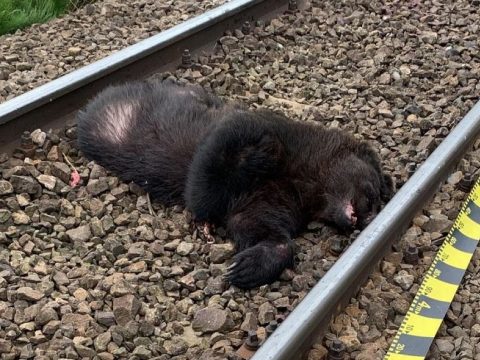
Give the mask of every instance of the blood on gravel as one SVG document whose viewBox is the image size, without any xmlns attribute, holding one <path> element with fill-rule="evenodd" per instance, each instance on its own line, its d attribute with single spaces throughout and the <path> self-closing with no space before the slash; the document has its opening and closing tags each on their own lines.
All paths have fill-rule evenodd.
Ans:
<svg viewBox="0 0 480 360">
<path fill-rule="evenodd" d="M 80 175 L 79 175 L 77 170 L 73 170 L 71 174 L 71 178 L 70 183 L 69 183 L 71 187 L 76 187 L 80 181 Z"/>
</svg>

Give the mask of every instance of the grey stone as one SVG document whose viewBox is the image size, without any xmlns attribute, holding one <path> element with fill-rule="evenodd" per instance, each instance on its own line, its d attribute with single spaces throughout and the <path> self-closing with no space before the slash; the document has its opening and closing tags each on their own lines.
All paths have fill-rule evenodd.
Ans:
<svg viewBox="0 0 480 360">
<path fill-rule="evenodd" d="M 12 184 L 8 181 L 4 180 L 0 180 L 0 196 L 3 195 L 7 195 L 13 193 L 14 190 Z"/>
<path fill-rule="evenodd" d="M 224 244 L 212 244 L 210 252 L 210 259 L 212 263 L 221 263 L 230 258 L 234 253 L 234 248 L 232 244 L 228 243 Z"/>
<path fill-rule="evenodd" d="M 182 256 L 185 256 L 189 254 L 193 251 L 194 247 L 194 244 L 186 242 L 181 242 L 178 246 L 176 250 L 177 253 Z"/>
<path fill-rule="evenodd" d="M 51 307 L 49 306 L 44 306 L 38 313 L 35 317 L 35 322 L 38 326 L 42 326 L 47 324 L 48 323 L 53 320 L 58 320 L 58 315 L 56 311 Z"/>
<path fill-rule="evenodd" d="M 93 349 L 83 345 L 78 344 L 80 345 L 75 345 L 74 347 L 76 351 L 82 358 L 86 358 L 90 359 L 95 357 L 96 353 L 97 352 Z"/>
<path fill-rule="evenodd" d="M 447 182 L 452 185 L 456 185 L 457 184 L 462 180 L 463 176 L 463 172 L 461 171 L 457 171 L 453 173 L 448 177 L 448 178 Z"/>
<path fill-rule="evenodd" d="M 209 278 L 207 281 L 207 285 L 204 289 L 204 292 L 206 296 L 210 296 L 216 294 L 220 294 L 225 290 L 226 284 L 222 276 L 218 276 L 214 278 Z"/>
<path fill-rule="evenodd" d="M 444 233 L 448 232 L 453 224 L 453 221 L 449 220 L 449 219 L 446 215 L 442 214 L 432 214 L 427 222 L 422 227 L 423 230 L 431 233 L 432 232 L 437 232 Z"/>
<path fill-rule="evenodd" d="M 298 292 L 306 290 L 308 287 L 308 277 L 307 277 L 303 275 L 296 275 L 292 280 L 292 286 L 293 290 Z"/>
<path fill-rule="evenodd" d="M 83 225 L 76 228 L 65 231 L 71 241 L 74 242 L 85 242 L 89 240 L 91 238 L 92 234 L 89 225 Z"/>
<path fill-rule="evenodd" d="M 271 81 L 267 81 L 263 86 L 262 88 L 265 90 L 271 90 L 271 91 L 275 90 L 276 86 L 275 82 Z"/>
<path fill-rule="evenodd" d="M 140 359 L 144 360 L 148 360 L 151 359 L 152 355 L 151 351 L 145 346 L 144 345 L 140 345 L 136 347 L 133 352 L 133 355 Z"/>
<path fill-rule="evenodd" d="M 397 275 L 394 276 L 394 281 L 404 290 L 408 290 L 413 284 L 415 278 L 406 271 L 404 270 L 400 270 Z"/>
<path fill-rule="evenodd" d="M 111 340 L 112 339 L 110 331 L 106 331 L 106 332 L 100 334 L 95 338 L 94 342 L 94 346 L 97 351 L 103 351 L 107 350 L 107 346 Z"/>
<path fill-rule="evenodd" d="M 434 149 L 436 144 L 435 142 L 435 138 L 432 136 L 426 136 L 421 139 L 417 146 L 417 150 L 420 151 L 424 150 L 428 150 L 430 151 Z"/>
<path fill-rule="evenodd" d="M 19 225 L 24 224 L 29 224 L 31 221 L 30 217 L 24 212 L 22 211 L 17 211 L 19 212 L 15 212 L 12 214 L 12 218 L 15 224 Z"/>
<path fill-rule="evenodd" d="M 275 309 L 269 302 L 265 302 L 259 307 L 258 312 L 258 320 L 260 324 L 264 325 L 275 319 L 276 310 Z"/>
<path fill-rule="evenodd" d="M 37 177 L 37 181 L 49 190 L 53 190 L 55 188 L 56 182 L 57 179 L 54 176 L 41 174 Z"/>
<path fill-rule="evenodd" d="M 452 353 L 454 349 L 454 345 L 452 340 L 448 339 L 436 339 L 435 342 L 438 348 L 441 353 L 450 355 Z"/>
<path fill-rule="evenodd" d="M 98 195 L 103 192 L 107 191 L 109 188 L 108 182 L 106 178 L 102 178 L 98 179 L 90 179 L 86 187 L 86 188 L 89 193 L 94 195 Z"/>
<path fill-rule="evenodd" d="M 128 294 L 132 294 L 134 293 L 134 289 L 131 284 L 127 281 L 123 279 L 117 281 L 111 286 L 110 291 L 111 295 L 115 297 L 120 297 Z"/>
<path fill-rule="evenodd" d="M 118 324 L 122 326 L 126 325 L 129 321 L 134 320 L 136 315 L 140 309 L 141 305 L 139 301 L 133 294 L 128 294 L 118 298 L 113 299 L 113 312 L 115 319 Z"/>
<path fill-rule="evenodd" d="M 182 338 L 176 337 L 171 340 L 169 340 L 165 341 L 163 346 L 169 355 L 174 356 L 182 355 L 183 354 L 187 351 L 188 347 L 187 343 Z"/>
<path fill-rule="evenodd" d="M 46 138 L 47 134 L 39 129 L 35 129 L 31 134 L 32 141 L 36 144 L 41 147 L 44 145 Z"/>
<path fill-rule="evenodd" d="M 256 330 L 257 326 L 257 319 L 252 312 L 247 312 L 249 313 L 246 313 L 243 321 L 240 327 L 240 329 L 246 332 L 247 332 L 250 330 Z"/>
<path fill-rule="evenodd" d="M 113 312 L 103 311 L 98 311 L 96 314 L 96 319 L 99 324 L 109 327 L 115 324 L 115 317 Z"/>
<path fill-rule="evenodd" d="M 11 349 L 12 348 L 12 344 L 10 340 L 0 338 L 0 354 L 4 354 L 8 353 Z"/>
<path fill-rule="evenodd" d="M 6 209 L 0 209 L 0 224 L 7 222 L 11 217 L 12 216 L 11 211 L 10 211 Z"/>
<path fill-rule="evenodd" d="M 63 315 L 62 320 L 61 318 L 62 325 L 71 325 L 75 336 L 84 336 L 86 331 L 93 319 L 92 319 L 90 315 L 86 314 L 72 313 L 68 313 Z"/>
<path fill-rule="evenodd" d="M 105 169 L 101 166 L 97 164 L 94 164 L 91 170 L 89 179 L 98 179 L 101 177 L 106 177 L 107 175 L 107 173 Z"/>
<path fill-rule="evenodd" d="M 396 312 L 402 315 L 405 315 L 407 312 L 409 308 L 410 304 L 408 301 L 400 297 L 396 298 L 391 302 L 391 305 Z"/>
<path fill-rule="evenodd" d="M 29 287 L 21 287 L 17 289 L 16 293 L 17 299 L 21 300 L 34 301 L 38 301 L 43 298 L 46 295 L 40 291 L 33 289 Z"/>
<path fill-rule="evenodd" d="M 438 34 L 436 32 L 428 31 L 423 31 L 425 32 L 421 33 L 420 38 L 424 43 L 430 44 L 434 44 L 436 43 L 438 38 Z"/>
<path fill-rule="evenodd" d="M 41 188 L 37 181 L 34 179 L 28 176 L 24 176 L 12 175 L 10 178 L 10 182 L 13 187 L 15 192 L 18 194 L 24 193 L 33 194 L 37 194 L 37 193 L 41 192 Z"/>
<path fill-rule="evenodd" d="M 58 178 L 63 182 L 67 184 L 69 183 L 71 175 L 71 171 L 68 165 L 62 162 L 54 162 L 51 167 L 51 171 L 52 175 Z"/>
<path fill-rule="evenodd" d="M 76 56 L 80 54 L 82 50 L 80 47 L 70 47 L 69 49 L 68 47 L 67 53 L 68 51 L 68 55 L 72 56 Z"/>
<path fill-rule="evenodd" d="M 178 283 L 186 288 L 191 291 L 193 291 L 196 289 L 195 280 L 192 274 L 190 273 L 189 273 L 178 280 Z"/>
<path fill-rule="evenodd" d="M 233 320 L 228 312 L 224 310 L 212 307 L 207 307 L 196 312 L 193 319 L 192 326 L 195 331 L 200 331 L 205 333 L 227 331 L 231 329 L 234 325 Z"/>
<path fill-rule="evenodd" d="M 480 324 L 474 324 L 470 330 L 470 336 L 473 337 L 480 337 Z"/>
<path fill-rule="evenodd" d="M 62 321 L 56 320 L 52 320 L 43 327 L 43 333 L 46 335 L 52 335 L 60 328 L 61 322 Z"/>
</svg>

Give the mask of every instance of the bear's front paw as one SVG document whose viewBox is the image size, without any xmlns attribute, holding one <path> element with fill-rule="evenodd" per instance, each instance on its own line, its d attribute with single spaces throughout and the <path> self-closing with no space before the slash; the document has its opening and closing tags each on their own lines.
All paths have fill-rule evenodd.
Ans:
<svg viewBox="0 0 480 360">
<path fill-rule="evenodd" d="M 249 289 L 271 283 L 278 279 L 285 268 L 293 266 L 293 250 L 291 244 L 282 243 L 262 242 L 246 249 L 235 255 L 233 264 L 229 267 L 228 272 L 225 276 L 227 281 L 231 284 L 243 289 Z"/>
</svg>

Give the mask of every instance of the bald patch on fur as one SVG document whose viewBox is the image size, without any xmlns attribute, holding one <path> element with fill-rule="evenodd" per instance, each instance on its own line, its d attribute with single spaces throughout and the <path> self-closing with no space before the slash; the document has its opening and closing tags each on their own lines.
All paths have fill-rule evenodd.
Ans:
<svg viewBox="0 0 480 360">
<path fill-rule="evenodd" d="M 138 103 L 127 101 L 119 102 L 107 105 L 104 110 L 105 118 L 103 125 L 103 136 L 105 140 L 111 143 L 121 143 L 127 139 L 129 132 L 136 118 L 136 114 L 138 107 Z"/>
</svg>

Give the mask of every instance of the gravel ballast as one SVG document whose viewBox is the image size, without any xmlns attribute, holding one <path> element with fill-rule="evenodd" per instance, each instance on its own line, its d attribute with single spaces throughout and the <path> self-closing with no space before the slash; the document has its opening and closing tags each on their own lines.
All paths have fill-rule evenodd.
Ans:
<svg viewBox="0 0 480 360">
<path fill-rule="evenodd" d="M 149 213 L 145 194 L 135 185 L 123 183 L 101 167 L 84 159 L 75 148 L 75 127 L 57 133 L 44 129 L 32 135 L 34 147 L 42 148 L 31 161 L 0 156 L 0 351 L 6 359 L 27 358 L 51 359 L 58 357 L 112 359 L 124 357 L 138 359 L 234 359 L 249 329 L 263 328 L 280 315 L 287 315 L 337 259 L 339 253 L 351 239 L 337 234 L 334 229 L 315 222 L 295 241 L 298 246 L 296 271 L 286 271 L 276 283 L 246 292 L 226 285 L 222 278 L 233 250 L 222 228 L 217 231 L 213 245 L 206 242 L 190 225 L 190 214 L 180 207 L 165 208 L 153 203 L 155 215 Z M 234 31 L 221 38 L 214 55 L 195 58 L 193 67 L 170 74 L 158 74 L 155 78 L 173 77 L 181 81 L 198 83 L 224 96 L 247 102 L 250 106 L 280 109 L 299 121 L 315 121 L 329 127 L 341 127 L 373 142 L 398 188 L 473 105 L 479 94 L 478 28 L 474 4 L 463 0 L 447 6 L 436 2 L 365 3 L 312 1 L 305 10 L 279 17 L 268 24 L 252 24 L 251 32 Z M 480 162 L 477 143 L 475 150 L 466 156 L 433 201 L 416 220 L 394 252 L 388 256 L 348 308 L 331 325 L 325 341 L 310 352 L 310 359 L 322 359 L 330 340 L 338 336 L 346 343 L 349 358 L 381 358 L 424 274 L 423 262 L 428 265 L 467 194 L 458 188 L 467 174 L 477 174 Z M 475 278 L 480 266 L 477 253 L 447 322 L 435 343 L 444 359 L 467 346 L 476 357 L 478 289 Z M 421 249 L 421 260 L 418 266 L 403 263 L 403 251 L 409 243 Z M 71 169 L 61 154 L 66 154 L 80 174 L 80 184 L 73 188 L 68 185 Z"/>
</svg>

